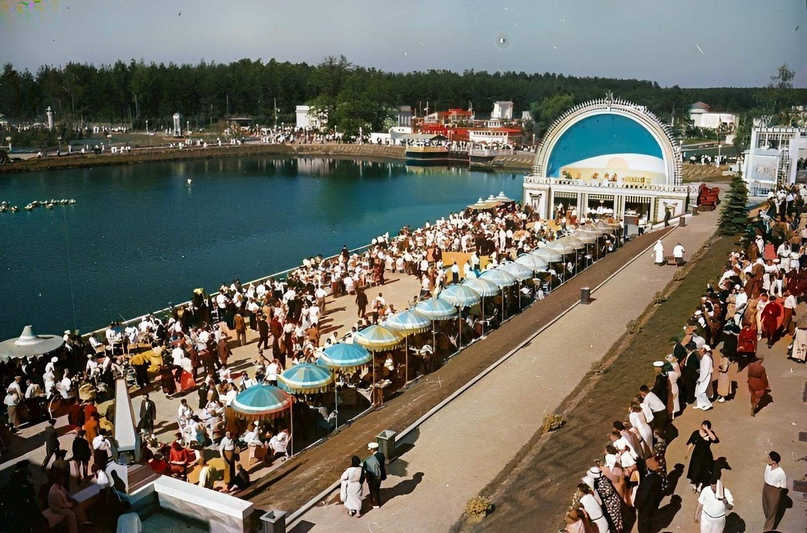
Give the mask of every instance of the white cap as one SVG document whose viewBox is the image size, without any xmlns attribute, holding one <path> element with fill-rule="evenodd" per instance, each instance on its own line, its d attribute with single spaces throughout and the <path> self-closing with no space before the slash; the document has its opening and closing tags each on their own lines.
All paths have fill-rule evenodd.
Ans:
<svg viewBox="0 0 807 533">
<path fill-rule="evenodd" d="M 654 361 L 653 364 L 654 367 L 662 367 L 664 366 L 664 362 L 662 361 Z"/>
<path fill-rule="evenodd" d="M 376 442 L 369 442 L 367 446 L 369 450 L 377 449 L 379 448 L 379 444 Z"/>
</svg>

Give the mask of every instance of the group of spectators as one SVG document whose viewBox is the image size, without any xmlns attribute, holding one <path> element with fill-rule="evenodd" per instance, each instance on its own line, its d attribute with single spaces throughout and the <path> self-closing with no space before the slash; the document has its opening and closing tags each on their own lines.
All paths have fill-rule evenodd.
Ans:
<svg viewBox="0 0 807 533">
<path fill-rule="evenodd" d="M 807 316 L 796 317 L 797 305 L 807 294 L 807 189 L 799 186 L 775 191 L 750 220 L 743 249 L 731 252 L 716 287 L 709 286 L 687 322 L 683 337 L 676 342 L 672 353 L 654 363 L 655 377 L 652 386 L 642 386 L 631 402 L 626 418 L 613 423 L 602 459 L 587 471 L 565 516 L 567 532 L 623 533 L 628 516 L 635 516 L 639 533 L 655 531 L 652 520 L 665 496 L 673 496 L 667 477 L 667 440 L 669 424 L 688 404 L 693 409 L 708 411 L 718 404 L 733 400 L 735 393 L 729 373 L 733 367 L 745 372 L 751 402 L 750 413 L 753 417 L 770 402 L 770 384 L 764 365 L 764 354 L 757 351 L 758 343 L 764 339 L 768 348 L 781 341 L 788 342 L 788 358 L 803 364 L 807 350 Z M 689 437 L 685 459 L 690 458 L 686 476 L 698 500 L 694 519 L 702 532 L 722 532 L 735 502 L 729 489 L 724 486 L 721 473 L 726 466 L 713 458 L 711 447 L 721 442 L 709 419 L 705 419 Z M 781 455 L 769 449 L 762 496 L 766 532 L 773 529 L 781 514 L 781 500 L 787 486 L 786 475 L 779 465 Z"/>
</svg>

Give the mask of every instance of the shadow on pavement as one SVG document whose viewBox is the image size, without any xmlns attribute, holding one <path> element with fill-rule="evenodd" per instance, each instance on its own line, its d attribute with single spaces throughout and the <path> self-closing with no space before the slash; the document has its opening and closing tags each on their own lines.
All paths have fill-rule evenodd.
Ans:
<svg viewBox="0 0 807 533">
<path fill-rule="evenodd" d="M 411 494 L 422 481 L 424 476 L 424 472 L 418 472 L 414 474 L 412 479 L 402 481 L 396 485 L 382 490 L 382 495 L 383 501 L 388 502 L 396 497 Z"/>
<path fill-rule="evenodd" d="M 675 517 L 682 507 L 682 498 L 677 495 L 673 495 L 670 499 L 669 503 L 659 508 L 654 516 L 653 521 L 655 531 L 661 531 L 670 525 Z"/>
</svg>

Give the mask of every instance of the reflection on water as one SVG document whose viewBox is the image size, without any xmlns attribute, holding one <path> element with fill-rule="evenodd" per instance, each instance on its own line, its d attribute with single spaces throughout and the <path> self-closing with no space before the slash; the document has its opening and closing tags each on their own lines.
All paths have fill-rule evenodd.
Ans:
<svg viewBox="0 0 807 533">
<path fill-rule="evenodd" d="M 67 328 L 85 331 L 122 318 L 131 318 L 188 299 L 196 286 L 211 291 L 237 277 L 245 281 L 297 266 L 305 256 L 337 254 L 343 243 L 352 248 L 363 245 L 379 234 L 396 232 L 404 225 L 418 226 L 500 191 L 513 198 L 521 198 L 522 175 L 473 172 L 455 168 L 412 171 L 400 164 L 312 158 L 274 159 L 269 157 L 174 162 L 9 175 L 1 177 L 0 198 L 18 206 L 40 198 L 76 198 L 77 204 L 46 210 L 0 214 L 0 285 L 4 291 L 0 314 L 0 339 L 14 337 L 30 322 L 40 333 L 58 333 Z"/>
</svg>

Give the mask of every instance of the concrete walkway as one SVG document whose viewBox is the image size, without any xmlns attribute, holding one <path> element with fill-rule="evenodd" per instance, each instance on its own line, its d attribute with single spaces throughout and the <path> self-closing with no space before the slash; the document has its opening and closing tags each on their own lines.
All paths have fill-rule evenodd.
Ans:
<svg viewBox="0 0 807 533">
<path fill-rule="evenodd" d="M 600 359 L 624 331 L 625 324 L 642 313 L 655 293 L 662 290 L 675 274 L 675 267 L 655 267 L 649 250 L 593 293 L 594 302 L 589 306 L 578 305 L 469 390 L 431 417 L 403 440 L 406 452 L 391 465 L 383 494 L 387 502 L 379 509 L 373 509 L 360 518 L 349 518 L 340 504 L 322 505 L 302 516 L 295 530 L 334 531 L 369 528 L 373 531 L 447 531 L 461 517 L 467 500 L 476 495 L 501 471 L 541 425 L 544 414 L 552 412 L 585 376 L 592 364 Z M 714 233 L 718 213 L 712 212 L 688 219 L 688 226 L 674 230 L 663 239 L 669 256 L 674 245 L 680 241 L 691 255 Z"/>
</svg>

